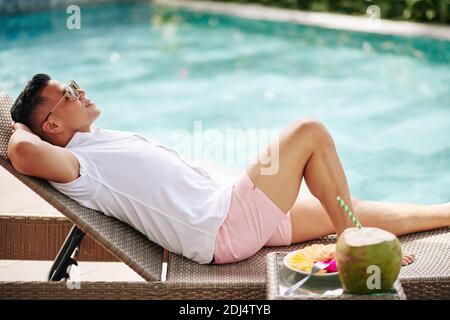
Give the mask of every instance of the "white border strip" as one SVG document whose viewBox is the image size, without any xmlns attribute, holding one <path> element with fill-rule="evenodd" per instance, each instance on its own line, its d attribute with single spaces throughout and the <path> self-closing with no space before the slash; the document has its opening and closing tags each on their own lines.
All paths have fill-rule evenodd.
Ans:
<svg viewBox="0 0 450 320">
<path fill-rule="evenodd" d="M 395 21 L 380 19 L 374 21 L 366 17 L 337 14 L 310 12 L 297 10 L 273 8 L 252 4 L 243 4 L 203 1 L 171 0 L 152 0 L 153 3 L 185 8 L 194 11 L 232 15 L 245 18 L 260 20 L 280 21 L 334 29 L 341 29 L 354 31 L 405 36 L 426 37 L 441 39 L 446 40 L 450 40 L 450 27 L 443 25 Z"/>
</svg>

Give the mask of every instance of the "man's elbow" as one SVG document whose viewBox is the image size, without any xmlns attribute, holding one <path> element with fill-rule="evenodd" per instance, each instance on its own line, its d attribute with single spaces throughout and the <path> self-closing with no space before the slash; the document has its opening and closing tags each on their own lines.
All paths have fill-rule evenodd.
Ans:
<svg viewBox="0 0 450 320">
<path fill-rule="evenodd" d="M 33 161 L 33 143 L 26 141 L 22 141 L 17 143 L 10 143 L 8 146 L 7 154 L 13 166 L 19 173 L 27 175 L 30 171 L 30 166 Z"/>
</svg>

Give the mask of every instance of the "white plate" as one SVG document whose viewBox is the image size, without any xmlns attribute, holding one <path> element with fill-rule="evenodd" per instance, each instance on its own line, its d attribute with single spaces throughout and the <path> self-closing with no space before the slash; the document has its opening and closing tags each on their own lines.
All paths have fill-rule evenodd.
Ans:
<svg viewBox="0 0 450 320">
<path fill-rule="evenodd" d="M 305 275 L 309 275 L 311 273 L 309 272 L 303 271 L 295 268 L 289 265 L 289 263 L 288 263 L 291 257 L 296 254 L 298 250 L 294 251 L 293 251 L 286 255 L 283 260 L 285 266 L 289 269 L 295 272 L 300 273 Z M 326 273 L 318 273 L 311 275 L 313 276 L 326 277 L 330 276 L 334 276 L 338 275 L 338 272 L 328 272 Z"/>
</svg>

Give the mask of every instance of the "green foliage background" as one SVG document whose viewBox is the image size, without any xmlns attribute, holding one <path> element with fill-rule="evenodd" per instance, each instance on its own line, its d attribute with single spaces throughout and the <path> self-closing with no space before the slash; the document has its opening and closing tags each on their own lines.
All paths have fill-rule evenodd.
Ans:
<svg viewBox="0 0 450 320">
<path fill-rule="evenodd" d="M 356 15 L 365 15 L 367 8 L 371 5 L 376 5 L 380 7 L 381 11 L 381 18 L 400 20 L 406 20 L 422 22 L 445 23 L 450 24 L 450 0 L 219 0 L 217 1 L 244 3 L 254 3 L 271 6 L 311 11 L 340 13 Z"/>
</svg>

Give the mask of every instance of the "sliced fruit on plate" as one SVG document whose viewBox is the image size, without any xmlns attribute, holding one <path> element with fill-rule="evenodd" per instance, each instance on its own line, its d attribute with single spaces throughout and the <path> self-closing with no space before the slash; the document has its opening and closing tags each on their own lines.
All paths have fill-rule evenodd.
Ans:
<svg viewBox="0 0 450 320">
<path fill-rule="evenodd" d="M 335 256 L 335 252 L 336 246 L 335 244 L 323 245 L 325 244 L 315 244 L 298 250 L 292 256 L 289 262 L 290 266 L 301 271 L 307 272 L 311 271 L 312 267 L 314 263 L 319 261 L 332 262 Z M 328 268 L 319 272 L 320 273 L 335 272 L 335 263 Z"/>
</svg>

